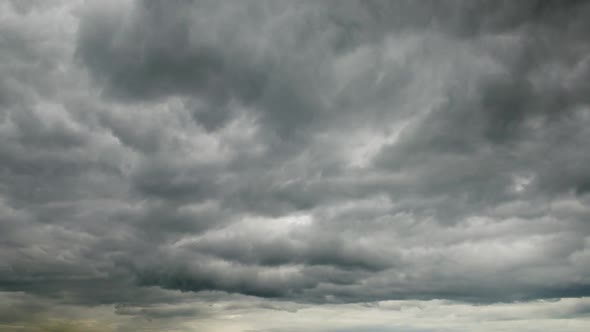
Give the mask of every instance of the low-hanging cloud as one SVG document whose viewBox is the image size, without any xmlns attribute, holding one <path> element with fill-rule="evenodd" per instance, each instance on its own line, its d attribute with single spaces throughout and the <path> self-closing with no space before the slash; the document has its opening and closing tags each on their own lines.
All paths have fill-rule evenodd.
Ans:
<svg viewBox="0 0 590 332">
<path fill-rule="evenodd" d="M 590 42 L 589 3 L 582 1 L 273 1 L 224 2 L 179 0 L 165 1 L 73 2 L 1 1 L 0 30 L 0 291 L 25 293 L 69 305 L 117 305 L 118 316 L 160 318 L 208 315 L 184 304 L 194 295 L 212 300 L 240 295 L 305 304 L 437 299 L 483 303 L 590 297 L 590 161 L 586 142 L 590 139 Z"/>
</svg>

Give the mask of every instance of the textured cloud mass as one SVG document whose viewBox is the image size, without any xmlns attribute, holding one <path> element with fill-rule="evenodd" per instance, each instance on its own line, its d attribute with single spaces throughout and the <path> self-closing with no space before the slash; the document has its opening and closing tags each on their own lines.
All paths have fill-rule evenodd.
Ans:
<svg viewBox="0 0 590 332">
<path fill-rule="evenodd" d="M 590 1 L 348 1 L 194 1 L 190 0 L 80 1 L 0 0 L 0 331 L 229 331 L 531 331 L 557 328 L 583 332 L 590 311 L 590 61 Z"/>
</svg>

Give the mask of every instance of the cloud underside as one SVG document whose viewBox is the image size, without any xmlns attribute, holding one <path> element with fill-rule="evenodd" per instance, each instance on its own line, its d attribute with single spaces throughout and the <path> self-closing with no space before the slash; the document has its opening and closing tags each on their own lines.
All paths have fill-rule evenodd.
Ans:
<svg viewBox="0 0 590 332">
<path fill-rule="evenodd" d="M 590 83 L 590 4 L 583 1 L 343 1 L 235 1 L 138 1 L 76 1 L 0 1 L 0 291 L 18 292 L 68 305 L 118 305 L 118 315 L 161 317 L 199 315 L 190 307 L 155 309 L 145 304 L 179 305 L 192 296 L 213 299 L 242 295 L 306 305 L 401 300 L 444 300 L 486 303 L 590 296 Z"/>
</svg>

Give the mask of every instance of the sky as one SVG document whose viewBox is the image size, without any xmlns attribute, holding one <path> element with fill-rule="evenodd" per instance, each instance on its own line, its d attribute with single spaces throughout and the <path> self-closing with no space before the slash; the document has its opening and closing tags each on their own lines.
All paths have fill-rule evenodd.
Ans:
<svg viewBox="0 0 590 332">
<path fill-rule="evenodd" d="M 139 331 L 211 332 L 415 332 L 586 331 L 590 325 L 590 18 L 590 1 L 393 0 L 209 1 L 177 0 L 0 0 L 0 332 L 116 332 Z"/>
</svg>

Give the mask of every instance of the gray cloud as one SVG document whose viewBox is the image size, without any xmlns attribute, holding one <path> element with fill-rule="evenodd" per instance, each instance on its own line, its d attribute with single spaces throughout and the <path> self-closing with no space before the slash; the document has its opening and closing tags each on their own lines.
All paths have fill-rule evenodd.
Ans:
<svg viewBox="0 0 590 332">
<path fill-rule="evenodd" d="M 0 290 L 49 299 L 68 305 L 115 305 L 117 315 L 155 319 L 210 315 L 185 304 L 196 297 L 210 301 L 242 295 L 308 304 L 442 299 L 482 303 L 590 296 L 589 155 L 590 84 L 589 4 L 583 1 L 364 1 L 322 2 L 253 1 L 234 3 L 182 0 L 135 2 L 1 2 L 0 43 Z M 1 308 L 0 321 L 19 308 Z M 25 303 L 22 310 L 37 312 Z"/>
</svg>

